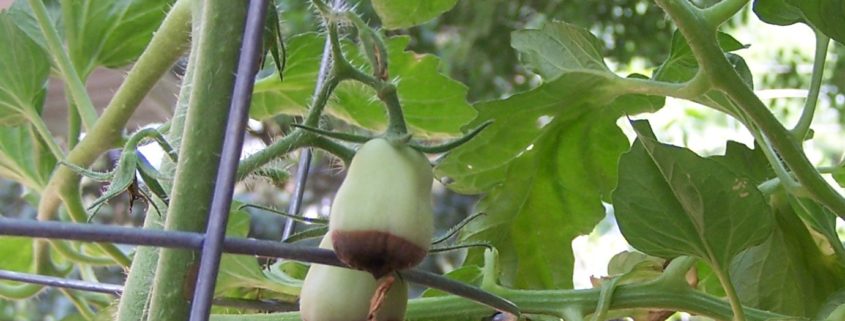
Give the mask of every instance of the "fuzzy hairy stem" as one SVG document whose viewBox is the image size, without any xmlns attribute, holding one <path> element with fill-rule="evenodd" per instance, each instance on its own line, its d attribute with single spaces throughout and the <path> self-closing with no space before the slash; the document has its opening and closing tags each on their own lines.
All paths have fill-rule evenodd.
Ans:
<svg viewBox="0 0 845 321">
<path fill-rule="evenodd" d="M 308 138 L 306 133 L 302 130 L 296 129 L 281 139 L 273 143 L 260 151 L 253 154 L 240 162 L 237 174 L 237 179 L 241 180 L 245 178 L 260 167 L 268 163 L 277 157 L 288 153 L 296 149 L 304 146 Z"/>
<path fill-rule="evenodd" d="M 731 281 L 727 271 L 720 267 L 714 267 L 715 274 L 718 276 L 720 283 L 725 291 L 727 297 L 732 309 L 733 315 L 732 320 L 737 321 L 745 321 L 746 319 L 745 313 L 742 305 L 739 298 L 735 287 Z"/>
<path fill-rule="evenodd" d="M 116 321 L 139 321 L 145 319 L 154 277 L 159 256 L 159 247 L 138 247 L 124 285 L 124 291 L 119 302 Z M 197 42 L 193 42 L 186 71 L 182 81 L 178 98 L 168 132 L 167 139 L 175 150 L 180 150 L 181 138 L 183 132 L 195 66 L 196 53 L 195 49 Z M 154 214 L 154 209 L 150 206 L 144 221 L 143 228 L 159 230 L 164 227 L 164 214 Z M 176 164 L 164 157 L 159 172 L 168 177 L 173 177 Z M 199 25 L 198 16 L 193 16 L 193 34 L 199 33 L 196 30 Z M 180 0 L 180 5 L 185 6 L 185 10 L 190 8 L 188 0 Z M 169 183 L 163 186 L 169 193 L 172 187 Z M 157 201 L 154 197 L 153 201 Z"/>
<path fill-rule="evenodd" d="M 237 64 L 246 11 L 246 2 L 223 0 L 194 2 L 194 12 L 200 15 L 199 34 L 194 38 L 198 42 L 190 97 L 172 190 L 171 200 L 165 223 L 165 230 L 201 232 L 205 229 L 221 152 L 226 123 L 234 82 L 234 74 Z M 195 251 L 162 248 L 154 277 L 148 320 L 187 320 L 195 277 L 192 273 L 198 266 L 199 255 Z"/>
<path fill-rule="evenodd" d="M 828 49 L 830 41 L 829 37 L 818 30 L 814 28 L 816 39 L 816 44 L 812 76 L 808 96 L 805 101 L 805 105 L 799 120 L 792 131 L 797 139 L 802 141 L 807 138 L 810 131 L 810 126 L 813 120 L 820 91 Z"/>
<path fill-rule="evenodd" d="M 616 288 L 609 308 L 613 310 L 639 308 L 684 311 L 721 320 L 730 319 L 732 314 L 730 305 L 722 299 L 688 288 L 667 287 L 659 283 L 621 285 Z M 519 306 L 523 314 L 534 314 L 561 317 L 564 310 L 577 310 L 585 314 L 594 313 L 600 296 L 600 289 L 570 290 L 515 290 L 500 287 L 496 293 Z M 497 311 L 466 298 L 451 295 L 445 296 L 414 299 L 409 301 L 405 320 L 431 320 L 460 318 L 470 320 L 488 317 Z M 284 313 L 240 315 L 212 315 L 212 321 L 290 321 L 301 320 L 298 312 L 286 312 Z M 785 318 L 786 316 L 761 310 L 746 308 L 748 321 L 764 321 L 770 319 Z"/>
</svg>

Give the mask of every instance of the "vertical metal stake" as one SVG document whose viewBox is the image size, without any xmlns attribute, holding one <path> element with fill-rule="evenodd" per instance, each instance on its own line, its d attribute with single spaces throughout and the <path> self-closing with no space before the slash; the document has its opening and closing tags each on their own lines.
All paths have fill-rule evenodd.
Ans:
<svg viewBox="0 0 845 321">
<path fill-rule="evenodd" d="M 299 214 L 304 193 L 312 156 L 311 150 L 307 148 L 301 151 L 294 188 L 293 198 L 291 199 L 288 211 L 290 215 L 295 215 Z M 282 236 L 282 240 L 287 239 L 292 233 L 295 227 L 296 222 L 289 216 L 286 220 Z"/>
</svg>

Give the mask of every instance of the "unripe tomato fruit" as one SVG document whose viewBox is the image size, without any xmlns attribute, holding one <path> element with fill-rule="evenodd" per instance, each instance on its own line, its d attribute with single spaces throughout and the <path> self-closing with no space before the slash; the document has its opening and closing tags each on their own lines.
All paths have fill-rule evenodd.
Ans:
<svg viewBox="0 0 845 321">
<path fill-rule="evenodd" d="M 306 275 L 300 295 L 300 312 L 303 321 L 368 321 L 368 317 L 371 300 L 378 286 L 377 281 L 373 276 L 366 272 L 331 266 L 317 264 L 313 264 Z M 385 299 L 374 320 L 379 321 L 400 321 L 404 319 L 408 296 L 407 291 L 407 286 L 404 281 L 397 279 L 386 295 Z M 332 241 L 330 235 L 326 235 L 320 243 L 320 247 L 326 249 L 332 249 Z"/>
<path fill-rule="evenodd" d="M 377 279 L 393 271 L 415 266 L 427 255 L 433 231 L 433 212 L 431 194 L 433 175 L 431 165 L 423 154 L 402 143 L 392 143 L 386 139 L 378 138 L 367 142 L 359 149 L 352 161 L 347 174 L 335 197 L 330 215 L 329 232 L 332 236 L 334 249 L 341 261 L 354 268 L 371 272 Z"/>
</svg>

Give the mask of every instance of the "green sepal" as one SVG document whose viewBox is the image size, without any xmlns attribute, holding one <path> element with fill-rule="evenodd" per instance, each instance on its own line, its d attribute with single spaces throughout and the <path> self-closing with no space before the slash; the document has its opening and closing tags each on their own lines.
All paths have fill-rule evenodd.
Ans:
<svg viewBox="0 0 845 321">
<path fill-rule="evenodd" d="M 376 137 L 371 136 L 367 136 L 345 133 L 329 131 L 317 128 L 296 124 L 291 124 L 292 127 L 299 128 L 304 130 L 310 132 L 327 137 L 349 142 L 354 143 L 364 143 L 375 138 Z"/>
<path fill-rule="evenodd" d="M 91 179 L 96 181 L 103 182 L 111 180 L 113 173 L 111 172 L 99 172 L 81 167 L 63 160 L 59 160 L 60 164 L 69 168 L 73 172 Z"/>
<path fill-rule="evenodd" d="M 457 139 L 443 144 L 431 146 L 426 146 L 413 143 L 410 144 L 411 147 L 421 152 L 426 153 L 443 153 L 451 150 L 455 148 L 460 146 L 469 141 L 477 135 L 484 129 L 492 124 L 494 120 L 488 120 L 469 132 L 465 135 Z"/>
<path fill-rule="evenodd" d="M 169 204 L 169 196 L 162 185 L 159 182 L 159 180 L 169 180 L 169 179 L 156 170 L 141 153 L 135 151 L 139 161 L 138 164 L 138 171 L 143 181 L 150 191 L 154 194 L 166 204 Z"/>
<path fill-rule="evenodd" d="M 466 249 L 480 247 L 491 250 L 495 248 L 488 242 L 469 242 L 467 243 L 460 243 L 451 245 L 441 246 L 434 247 L 430 248 L 429 253 L 435 253 L 444 252 L 462 249 Z"/>
<path fill-rule="evenodd" d="M 243 204 L 237 209 L 240 210 L 246 208 L 255 208 L 266 211 L 281 215 L 295 220 L 302 223 L 314 224 L 327 225 L 329 220 L 324 219 L 314 218 L 310 218 L 298 215 L 296 215 L 268 207 L 263 206 L 254 204 Z"/>
<path fill-rule="evenodd" d="M 350 11 L 346 17 L 354 24 L 358 31 L 358 37 L 362 48 L 373 69 L 373 75 L 377 78 L 383 80 L 388 80 L 388 54 L 384 40 L 378 32 L 369 26 L 356 14 Z"/>
<path fill-rule="evenodd" d="M 328 226 L 323 226 L 309 229 L 295 233 L 282 241 L 285 243 L 292 243 L 297 242 L 303 240 L 315 238 L 320 238 L 324 236 L 328 231 Z"/>
<path fill-rule="evenodd" d="M 447 240 L 456 234 L 469 223 L 477 218 L 487 214 L 483 212 L 479 212 L 471 215 L 465 218 L 460 222 L 452 227 L 443 235 L 433 240 L 431 244 L 433 245 L 441 243 Z"/>
<path fill-rule="evenodd" d="M 275 0 L 270 2 L 266 17 L 263 38 L 265 54 L 268 50 L 272 58 L 280 81 L 284 81 L 284 76 L 283 71 L 286 65 L 286 50 L 283 37 L 281 31 L 279 18 Z M 267 60 L 262 60 L 262 68 L 266 61 Z"/>
</svg>

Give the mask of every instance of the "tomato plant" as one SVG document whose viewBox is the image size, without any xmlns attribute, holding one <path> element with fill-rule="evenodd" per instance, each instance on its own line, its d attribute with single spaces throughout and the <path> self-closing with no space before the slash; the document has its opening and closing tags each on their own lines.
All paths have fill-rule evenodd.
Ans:
<svg viewBox="0 0 845 321">
<path fill-rule="evenodd" d="M 254 82 L 249 117 L 284 133 L 266 133 L 265 146 L 240 160 L 236 178 L 267 177 L 279 191 L 291 176 L 276 164 L 308 148 L 349 168 L 326 226 L 301 231 L 284 242 L 324 236 L 321 248 L 335 250 L 341 261 L 371 274 L 284 258 L 263 266 L 252 256 L 224 254 L 213 296 L 239 302 L 302 305 L 303 310 L 268 313 L 263 308 L 220 305 L 213 310 L 212 320 L 287 320 L 404 315 L 405 320 L 479 320 L 507 312 L 528 320 L 606 320 L 630 317 L 639 320 L 663 320 L 678 312 L 716 320 L 840 320 L 845 302 L 845 249 L 837 225 L 845 215 L 843 147 L 823 138 L 842 135 L 845 16 L 844 0 L 603 0 L 582 4 L 553 1 L 467 1 L 447 0 L 297 1 L 274 0 L 265 21 L 264 63 Z M 143 230 L 206 231 L 247 15 L 247 0 L 61 1 L 18 0 L 0 14 L 0 176 L 23 187 L 18 199 L 36 209 L 36 220 L 87 223 L 91 214 L 125 189 L 138 190 L 150 206 L 143 218 Z M 0 269 L 93 282 L 102 270 L 115 267 L 127 271 L 120 297 L 64 290 L 60 293 L 76 308 L 72 320 L 186 320 L 201 258 L 195 250 L 162 248 L 1 236 Z M 593 231 L 607 215 L 632 249 L 616 254 L 591 289 L 574 289 L 573 239 Z M 787 68 L 807 71 L 808 77 L 761 70 L 754 62 L 756 49 L 779 45 L 765 41 L 749 44 L 751 24 L 787 34 L 799 26 L 815 36 L 813 57 L 787 56 Z M 454 192 L 479 196 L 473 218 L 460 228 L 451 247 L 433 241 L 432 184 L 435 179 Z M 188 60 L 170 120 L 136 131 L 127 124 L 141 102 L 183 56 Z M 430 249 L 467 248 L 465 258 L 444 276 L 432 276 L 450 292 L 429 291 L 406 301 L 403 269 L 417 265 Z M 124 81 L 100 114 L 85 86 L 97 68 L 129 68 Z M 48 123 L 45 99 L 50 76 L 61 79 L 67 98 L 67 132 L 61 135 Z M 686 136 L 695 125 L 708 135 L 732 126 L 749 138 L 743 143 L 720 140 L 717 153 L 672 137 L 679 129 Z M 41 284 L 0 281 L 0 298 L 26 303 L 45 290 Z M 255 220 L 239 202 L 229 213 L 226 236 L 246 239 Z M 113 183 L 95 202 L 85 198 L 81 173 Z M 110 148 L 122 148 L 119 165 L 107 175 L 89 170 Z M 152 138 L 168 152 L 155 169 L 137 149 Z M 766 98 L 780 86 L 801 89 L 793 101 Z M 676 124 L 660 124 L 660 114 L 681 111 Z M 334 287 L 355 289 L 360 294 L 346 301 Z M 322 262 L 321 252 L 313 247 L 304 261 Z M 325 225 L 324 221 L 284 212 L 290 218 Z"/>
</svg>

